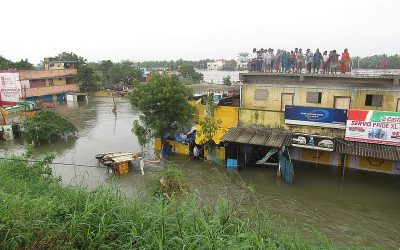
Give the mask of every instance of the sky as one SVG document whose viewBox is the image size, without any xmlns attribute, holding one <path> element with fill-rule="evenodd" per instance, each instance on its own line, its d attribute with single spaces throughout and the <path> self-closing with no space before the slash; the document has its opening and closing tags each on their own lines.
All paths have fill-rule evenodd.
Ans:
<svg viewBox="0 0 400 250">
<path fill-rule="evenodd" d="M 188 60 L 232 58 L 239 52 L 249 52 L 254 48 L 269 48 L 291 50 L 296 47 L 325 50 L 337 49 L 340 53 L 344 48 L 348 48 L 351 56 L 365 56 L 377 54 L 400 54 L 400 20 L 398 14 L 400 7 L 400 0 L 337 0 L 333 1 L 309 0 L 288 0 L 278 1 L 256 0 L 229 1 L 215 0 L 150 0 L 146 1 L 112 0 L 105 1 L 79 0 L 60 1 L 48 0 L 3 0 L 1 4 L 0 18 L 1 22 L 0 55 L 12 60 L 26 59 L 36 64 L 45 57 L 53 56 L 64 51 L 73 52 L 91 61 L 97 61 L 109 59 L 114 61 L 127 60 L 137 61 L 154 60 L 176 60 L 182 58 Z"/>
</svg>

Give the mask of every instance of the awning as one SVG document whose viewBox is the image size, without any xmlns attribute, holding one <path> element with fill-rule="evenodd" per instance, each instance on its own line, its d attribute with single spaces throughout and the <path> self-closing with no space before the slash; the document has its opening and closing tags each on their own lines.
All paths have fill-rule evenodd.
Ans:
<svg viewBox="0 0 400 250">
<path fill-rule="evenodd" d="M 360 142 L 346 141 L 342 139 L 335 139 L 335 151 L 341 153 L 360 156 L 392 160 L 395 161 L 400 161 L 400 147 L 387 145 L 367 143 Z"/>
<path fill-rule="evenodd" d="M 290 146 L 292 139 L 292 134 L 287 132 L 265 129 L 259 129 L 236 127 L 238 128 L 232 128 L 226 133 L 222 136 L 221 140 L 223 141 L 257 145 L 272 147 L 276 147 L 278 148 L 284 146 Z"/>
</svg>

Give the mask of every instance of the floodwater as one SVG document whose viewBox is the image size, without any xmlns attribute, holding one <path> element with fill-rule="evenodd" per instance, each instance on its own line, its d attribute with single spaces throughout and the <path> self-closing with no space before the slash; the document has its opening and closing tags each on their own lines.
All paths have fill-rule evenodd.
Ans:
<svg viewBox="0 0 400 250">
<path fill-rule="evenodd" d="M 169 159 L 180 164 L 190 183 L 191 190 L 197 190 L 199 195 L 207 199 L 214 199 L 220 197 L 236 198 L 238 189 L 244 184 L 252 186 L 261 207 L 267 209 L 272 218 L 289 226 L 305 231 L 313 227 L 327 235 L 339 247 L 349 247 L 353 244 L 360 244 L 368 247 L 381 246 L 385 248 L 398 249 L 400 245 L 400 177 L 365 172 L 347 171 L 343 183 L 341 177 L 341 171 L 331 167 L 300 164 L 295 164 L 295 184 L 289 185 L 278 178 L 274 169 L 261 167 L 242 170 L 237 173 L 227 173 L 224 167 L 200 160 L 192 160 L 182 156 L 174 156 Z M 34 152 L 35 157 L 50 152 L 57 153 L 55 163 L 65 163 L 73 165 L 54 164 L 54 174 L 61 176 L 65 185 L 84 185 L 91 188 L 101 185 L 117 185 L 128 195 L 143 191 L 148 180 L 163 167 L 158 164 L 145 164 L 145 176 L 133 171 L 127 176 L 117 178 L 113 183 L 104 168 L 98 167 L 94 156 L 99 153 L 114 151 L 139 151 L 136 138 L 130 131 L 133 120 L 137 119 L 139 113 L 131 108 L 127 99 L 117 98 L 117 115 L 112 114 L 112 98 L 90 98 L 88 103 L 81 103 L 73 105 L 62 105 L 57 108 L 79 128 L 78 138 L 59 141 L 50 145 L 39 146 Z M 0 141 L 0 155 L 23 151 L 25 147 L 21 139 L 11 141 Z"/>
</svg>

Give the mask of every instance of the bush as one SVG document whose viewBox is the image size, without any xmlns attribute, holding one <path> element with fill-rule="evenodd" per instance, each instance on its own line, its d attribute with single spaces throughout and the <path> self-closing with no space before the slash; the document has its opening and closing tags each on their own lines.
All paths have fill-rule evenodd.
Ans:
<svg viewBox="0 0 400 250">
<path fill-rule="evenodd" d="M 53 111 L 49 110 L 40 110 L 35 116 L 26 118 L 23 123 L 23 133 L 26 140 L 30 143 L 39 144 L 44 143 L 48 143 L 60 136 L 64 136 L 72 133 L 77 132 L 77 127 L 69 121 L 57 113 Z"/>
<path fill-rule="evenodd" d="M 161 195 L 165 194 L 169 197 L 177 195 L 188 194 L 189 188 L 187 180 L 180 169 L 172 163 L 168 163 L 165 168 L 161 173 L 154 177 L 150 184 L 150 190 L 152 190 L 152 194 L 157 195 Z"/>
</svg>

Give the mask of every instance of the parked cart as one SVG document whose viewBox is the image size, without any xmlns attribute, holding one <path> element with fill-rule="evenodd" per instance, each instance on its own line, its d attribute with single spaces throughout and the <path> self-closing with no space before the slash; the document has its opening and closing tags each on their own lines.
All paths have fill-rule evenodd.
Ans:
<svg viewBox="0 0 400 250">
<path fill-rule="evenodd" d="M 118 152 L 111 152 L 107 153 L 98 154 L 94 157 L 99 160 L 100 164 L 106 167 L 107 168 L 107 172 L 111 174 L 124 175 L 128 174 L 129 170 L 129 163 L 133 160 L 137 159 L 137 158 L 142 156 L 142 153 L 138 153 L 130 152 L 126 153 Z"/>
</svg>

